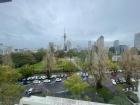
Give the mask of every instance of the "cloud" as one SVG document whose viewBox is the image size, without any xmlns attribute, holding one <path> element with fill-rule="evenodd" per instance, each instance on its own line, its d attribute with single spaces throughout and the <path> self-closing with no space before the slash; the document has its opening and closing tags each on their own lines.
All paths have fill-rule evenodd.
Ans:
<svg viewBox="0 0 140 105">
<path fill-rule="evenodd" d="M 104 35 L 107 41 L 112 41 L 118 38 L 122 43 L 133 44 L 133 35 L 137 32 L 139 32 L 140 26 L 140 14 L 139 12 L 140 8 L 139 3 L 140 5 L 140 0 L 82 0 L 14 0 L 10 2 L 0 4 L 0 41 L 15 47 L 45 47 L 49 41 L 53 41 L 61 44 L 62 42 L 64 27 L 66 28 L 68 38 L 73 41 L 78 41 L 82 43 L 83 40 L 87 41 L 90 40 L 96 40 L 100 35 Z"/>
</svg>

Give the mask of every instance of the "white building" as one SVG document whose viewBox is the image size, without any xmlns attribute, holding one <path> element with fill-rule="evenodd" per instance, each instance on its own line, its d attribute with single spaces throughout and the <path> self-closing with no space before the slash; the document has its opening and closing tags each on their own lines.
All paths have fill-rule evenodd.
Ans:
<svg viewBox="0 0 140 105">
<path fill-rule="evenodd" d="M 140 33 L 136 33 L 135 35 L 134 42 L 134 47 L 139 50 L 140 50 Z"/>
<path fill-rule="evenodd" d="M 20 101 L 19 105 L 112 105 L 110 104 L 106 104 L 93 102 L 85 101 L 77 100 L 67 99 L 65 98 L 51 97 L 50 96 L 44 97 L 30 96 L 32 97 L 23 97 Z"/>
</svg>

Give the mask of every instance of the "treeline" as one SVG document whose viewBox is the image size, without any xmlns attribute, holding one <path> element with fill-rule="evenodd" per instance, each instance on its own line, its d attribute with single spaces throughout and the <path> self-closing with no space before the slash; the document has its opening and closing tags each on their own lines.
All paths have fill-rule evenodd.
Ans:
<svg viewBox="0 0 140 105">
<path fill-rule="evenodd" d="M 47 52 L 43 49 L 39 49 L 37 52 L 33 52 L 27 51 L 21 52 L 11 53 L 9 58 L 7 57 L 7 61 L 12 61 L 12 66 L 16 68 L 22 67 L 23 66 L 29 64 L 29 65 L 37 63 L 41 61 L 42 61 L 43 58 L 46 53 Z M 10 55 L 0 55 L 0 64 L 4 64 L 4 63 L 6 59 L 5 58 L 4 60 L 5 56 L 9 56 Z"/>
</svg>

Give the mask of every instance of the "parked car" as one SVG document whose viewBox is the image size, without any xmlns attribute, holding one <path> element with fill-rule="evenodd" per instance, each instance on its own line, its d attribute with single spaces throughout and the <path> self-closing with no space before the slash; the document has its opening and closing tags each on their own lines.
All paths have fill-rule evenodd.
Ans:
<svg viewBox="0 0 140 105">
<path fill-rule="evenodd" d="M 117 84 L 115 80 L 113 79 L 111 79 L 113 85 L 116 85 Z"/>
<path fill-rule="evenodd" d="M 57 78 L 57 75 L 51 75 L 50 79 L 51 78 Z"/>
<path fill-rule="evenodd" d="M 115 81 L 118 85 L 120 83 L 119 79 L 116 79 Z"/>
<path fill-rule="evenodd" d="M 123 82 L 124 83 L 126 83 L 126 80 L 123 76 L 121 79 Z"/>
<path fill-rule="evenodd" d="M 60 74 L 61 79 L 62 78 L 66 76 L 64 74 Z"/>
<path fill-rule="evenodd" d="M 125 82 L 121 79 L 123 78 L 118 78 L 119 83 L 123 83 Z"/>
<path fill-rule="evenodd" d="M 133 82 L 135 82 L 137 81 L 133 78 L 131 78 L 132 83 Z"/>
<path fill-rule="evenodd" d="M 56 81 L 57 82 L 61 82 L 63 80 L 60 78 L 56 78 L 55 82 Z"/>
<path fill-rule="evenodd" d="M 29 77 L 27 79 L 28 81 L 32 79 L 33 78 Z"/>
<path fill-rule="evenodd" d="M 46 79 L 42 82 L 46 83 L 50 83 L 52 81 L 48 79 Z"/>
<path fill-rule="evenodd" d="M 38 80 L 34 80 L 33 82 L 34 84 L 38 84 L 42 82 Z"/>
<path fill-rule="evenodd" d="M 31 94 L 33 90 L 33 88 L 29 88 L 27 91 L 27 94 Z"/>
<path fill-rule="evenodd" d="M 117 71 L 121 73 L 122 72 L 124 71 L 120 69 L 118 70 Z"/>
<path fill-rule="evenodd" d="M 44 80 L 45 78 L 46 80 L 46 76 L 40 76 L 40 79 Z"/>
</svg>

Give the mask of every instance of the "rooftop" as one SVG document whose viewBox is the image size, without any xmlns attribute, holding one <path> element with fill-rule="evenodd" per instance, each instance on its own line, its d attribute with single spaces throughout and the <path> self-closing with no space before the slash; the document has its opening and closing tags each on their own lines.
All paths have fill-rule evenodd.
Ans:
<svg viewBox="0 0 140 105">
<path fill-rule="evenodd" d="M 30 97 L 24 97 L 20 100 L 20 104 L 18 105 L 27 105 L 25 104 L 30 105 L 108 105 L 110 104 L 106 104 L 93 102 L 85 101 L 77 100 L 62 98 L 48 96 L 44 97 L 32 96 Z"/>
</svg>

